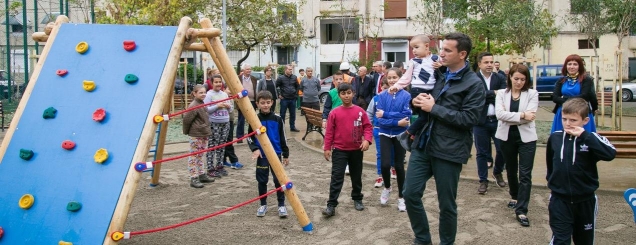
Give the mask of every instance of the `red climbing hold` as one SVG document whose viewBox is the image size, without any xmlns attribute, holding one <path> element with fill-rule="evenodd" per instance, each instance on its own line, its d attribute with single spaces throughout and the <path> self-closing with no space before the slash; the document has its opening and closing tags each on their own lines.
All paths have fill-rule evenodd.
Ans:
<svg viewBox="0 0 636 245">
<path fill-rule="evenodd" d="M 70 140 L 66 140 L 62 142 L 62 148 L 67 150 L 71 150 L 74 149 L 75 145 L 76 144 L 72 141 Z"/>
<path fill-rule="evenodd" d="M 131 52 L 129 51 L 133 51 L 136 47 L 136 45 L 135 41 L 131 40 L 125 40 L 123 43 L 124 48 L 125 50 Z"/>
<path fill-rule="evenodd" d="M 56 73 L 57 75 L 62 77 L 68 74 L 68 71 L 66 70 L 57 70 Z"/>
<path fill-rule="evenodd" d="M 106 115 L 106 113 L 104 109 L 102 108 L 98 108 L 93 114 L 93 120 L 99 122 L 103 121 Z"/>
<path fill-rule="evenodd" d="M 2 227 L 0 227 L 0 239 L 3 237 L 4 231 Z"/>
</svg>

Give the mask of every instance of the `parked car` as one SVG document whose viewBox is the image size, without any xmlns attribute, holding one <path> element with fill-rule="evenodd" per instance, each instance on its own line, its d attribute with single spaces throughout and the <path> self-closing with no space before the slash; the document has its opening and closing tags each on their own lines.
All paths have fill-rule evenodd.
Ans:
<svg viewBox="0 0 636 245">
<path fill-rule="evenodd" d="M 562 73 L 562 69 L 563 65 L 559 64 L 555 65 L 537 65 L 537 74 L 536 89 L 539 93 L 541 95 L 551 96 L 554 90 L 556 82 L 563 77 Z M 531 77 L 533 73 L 532 67 L 529 66 Z M 528 82 L 532 83 L 532 76 Z"/>
<path fill-rule="evenodd" d="M 330 77 L 324 78 L 321 82 L 321 89 L 319 93 L 319 97 L 320 103 L 324 104 L 326 101 L 326 99 L 331 88 L 333 80 L 332 76 L 328 76 Z"/>
<path fill-rule="evenodd" d="M 257 80 L 260 80 L 265 77 L 265 76 L 264 72 L 257 71 L 253 71 L 252 70 L 251 75 L 257 78 Z"/>
<path fill-rule="evenodd" d="M 617 96 L 622 96 L 622 100 L 626 102 L 631 101 L 634 99 L 634 94 L 636 94 L 636 79 L 629 82 L 623 82 L 622 85 L 622 91 L 619 93 L 617 92 Z M 607 86 L 603 88 L 605 92 L 612 92 L 612 88 L 611 86 Z M 619 86 L 617 85 L 614 91 L 620 91 L 619 90 Z"/>
</svg>

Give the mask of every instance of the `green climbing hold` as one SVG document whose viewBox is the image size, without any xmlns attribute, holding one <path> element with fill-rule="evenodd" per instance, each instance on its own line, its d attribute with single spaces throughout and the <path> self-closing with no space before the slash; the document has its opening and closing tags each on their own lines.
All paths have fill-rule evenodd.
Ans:
<svg viewBox="0 0 636 245">
<path fill-rule="evenodd" d="M 68 203 L 66 208 L 67 210 L 72 212 L 76 212 L 80 210 L 82 206 L 81 203 L 74 201 L 72 201 Z"/>
<path fill-rule="evenodd" d="M 44 111 L 43 116 L 44 119 L 50 119 L 55 118 L 57 110 L 51 106 Z"/>
<path fill-rule="evenodd" d="M 138 81 L 138 77 L 136 75 L 132 74 L 127 74 L 125 77 L 125 81 L 130 84 L 134 83 Z"/>
<path fill-rule="evenodd" d="M 32 150 L 24 149 L 20 149 L 20 158 L 21 158 L 25 160 L 29 160 L 34 156 L 34 152 Z"/>
</svg>

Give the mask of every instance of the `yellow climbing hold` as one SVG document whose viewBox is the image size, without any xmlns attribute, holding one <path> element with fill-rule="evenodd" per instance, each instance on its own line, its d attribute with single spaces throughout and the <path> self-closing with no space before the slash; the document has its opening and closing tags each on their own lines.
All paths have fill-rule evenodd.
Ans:
<svg viewBox="0 0 636 245">
<path fill-rule="evenodd" d="M 89 46 L 87 42 L 81 41 L 83 42 L 78 43 L 76 46 L 76 51 L 81 54 L 83 54 L 88 50 Z"/>
<path fill-rule="evenodd" d="M 96 86 L 94 81 L 92 81 L 84 80 L 83 82 L 83 86 L 84 90 L 88 91 L 89 92 L 93 92 L 91 91 L 95 90 Z"/>
<path fill-rule="evenodd" d="M 111 238 L 115 241 L 119 241 L 123 239 L 124 238 L 124 234 L 122 233 L 123 232 L 117 231 L 113 233 L 112 232 Z"/>
<path fill-rule="evenodd" d="M 106 149 L 102 148 L 98 149 L 100 150 L 97 150 L 94 156 L 94 158 L 95 162 L 100 163 L 104 163 L 108 158 L 108 152 Z"/>
<path fill-rule="evenodd" d="M 59 241 L 58 245 L 73 245 L 73 243 L 72 242 L 60 241 Z"/>
<path fill-rule="evenodd" d="M 34 199 L 33 195 L 29 194 L 26 194 L 22 196 L 19 201 L 19 207 L 23 209 L 27 209 L 31 208 L 34 203 Z"/>
</svg>

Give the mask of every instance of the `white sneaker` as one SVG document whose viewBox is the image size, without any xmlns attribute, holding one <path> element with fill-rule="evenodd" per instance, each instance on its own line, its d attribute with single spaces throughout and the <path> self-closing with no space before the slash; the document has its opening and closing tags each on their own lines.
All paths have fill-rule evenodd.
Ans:
<svg viewBox="0 0 636 245">
<path fill-rule="evenodd" d="M 262 205 L 262 207 L 261 205 L 257 211 L 257 217 L 264 217 L 266 213 L 268 208 L 267 205 Z"/>
<path fill-rule="evenodd" d="M 383 179 L 380 175 L 376 180 L 374 186 L 375 188 L 379 188 L 383 186 Z"/>
<path fill-rule="evenodd" d="M 281 218 L 285 218 L 289 215 L 288 214 L 287 210 L 285 206 L 280 206 L 278 207 L 279 217 Z"/>
<path fill-rule="evenodd" d="M 348 175 L 350 174 L 349 167 L 347 164 L 345 171 L 345 174 Z"/>
<path fill-rule="evenodd" d="M 395 168 L 392 167 L 391 170 L 391 179 L 396 179 L 397 177 Z"/>
<path fill-rule="evenodd" d="M 406 212 L 406 208 L 405 201 L 403 198 L 399 198 L 398 201 L 398 205 L 397 205 L 399 212 Z"/>
<path fill-rule="evenodd" d="M 382 191 L 380 201 L 381 205 L 386 205 L 388 201 L 390 196 L 391 188 L 384 188 Z"/>
</svg>

